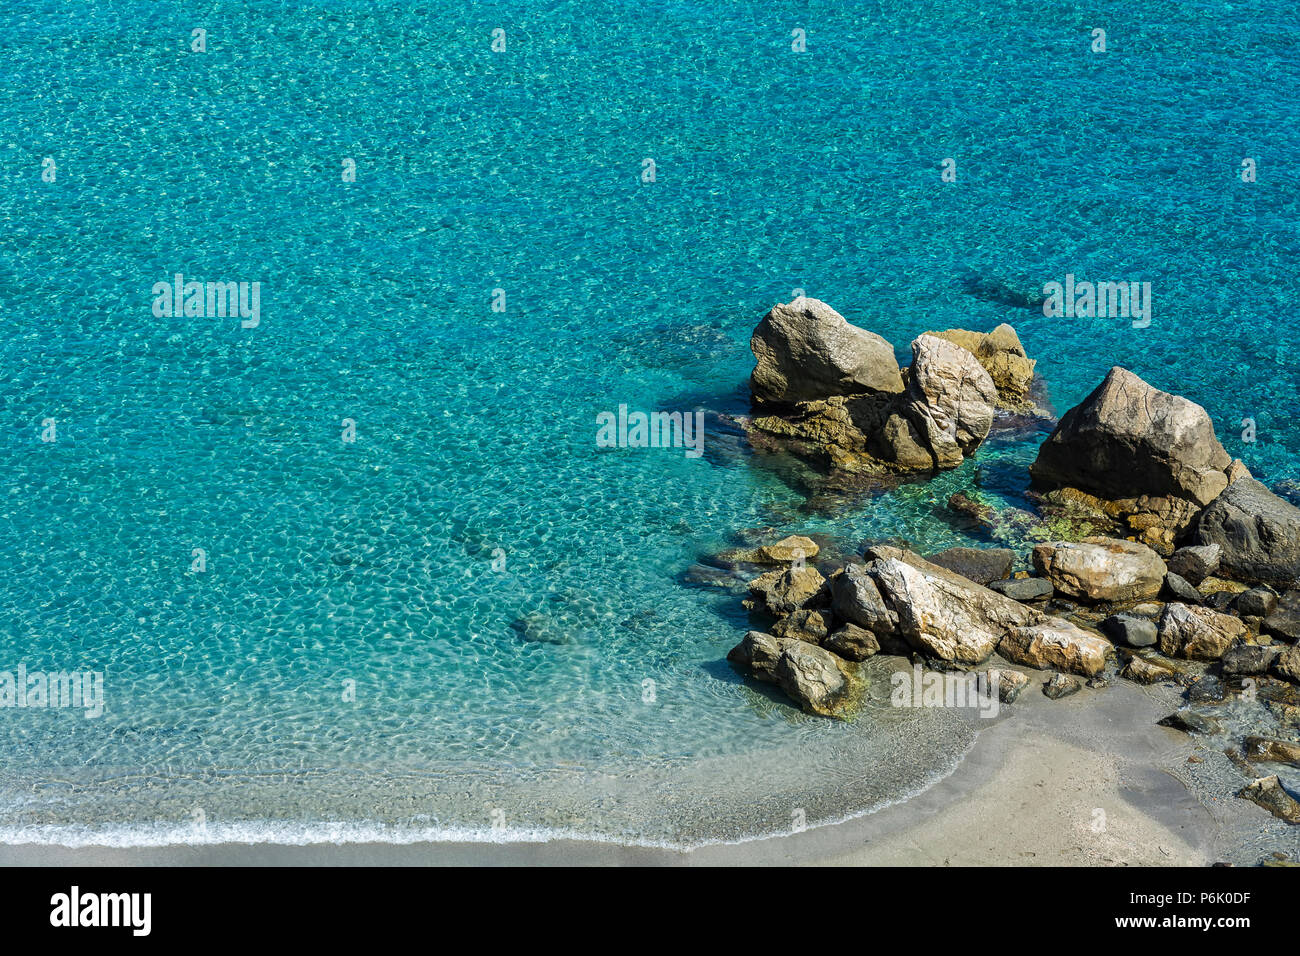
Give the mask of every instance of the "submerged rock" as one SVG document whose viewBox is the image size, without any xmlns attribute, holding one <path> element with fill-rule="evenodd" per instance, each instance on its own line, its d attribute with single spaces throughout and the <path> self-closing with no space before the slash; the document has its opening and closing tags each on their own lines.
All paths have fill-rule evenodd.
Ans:
<svg viewBox="0 0 1300 956">
<path fill-rule="evenodd" d="M 1264 762 L 1278 762 L 1287 763 L 1293 766 L 1300 767 L 1300 744 L 1292 742 L 1257 736 L 1247 736 L 1244 741 L 1245 755 L 1252 760 Z"/>
<path fill-rule="evenodd" d="M 728 550 L 717 556 L 717 560 L 732 563 L 742 563 L 772 565 L 791 564 L 801 560 L 811 560 L 817 556 L 820 549 L 816 542 L 806 536 L 790 535 L 774 543 L 762 545 L 758 547 Z"/>
<path fill-rule="evenodd" d="M 1166 574 L 1165 564 L 1153 550 L 1139 543 L 1110 538 L 1092 537 L 1079 542 L 1053 542 L 1037 545 L 1032 552 L 1033 563 L 1038 572 L 1049 580 L 1057 591 L 1072 597 L 1095 601 L 1137 601 L 1158 596 Z"/>
<path fill-rule="evenodd" d="M 1252 801 L 1289 824 L 1300 824 L 1300 805 L 1283 787 L 1277 775 L 1273 775 L 1268 777 L 1257 779 L 1238 792 L 1238 797 Z"/>
<path fill-rule="evenodd" d="M 1157 722 L 1159 726 L 1164 726 L 1190 734 L 1212 736 L 1222 732 L 1222 725 L 1218 720 L 1194 709 L 1184 709 L 1171 714 Z"/>
<path fill-rule="evenodd" d="M 1218 544 L 1222 550 L 1221 568 L 1227 574 L 1240 580 L 1286 588 L 1295 584 L 1300 577 L 1300 509 L 1275 495 L 1255 479 L 1243 479 L 1234 483 L 1202 512 L 1196 523 L 1195 538 L 1199 545 Z"/>
</svg>

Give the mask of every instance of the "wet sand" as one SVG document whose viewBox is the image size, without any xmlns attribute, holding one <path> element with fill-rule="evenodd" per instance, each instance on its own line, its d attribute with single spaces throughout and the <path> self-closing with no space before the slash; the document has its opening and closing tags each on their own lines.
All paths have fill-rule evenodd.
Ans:
<svg viewBox="0 0 1300 956">
<path fill-rule="evenodd" d="M 954 773 L 912 799 L 845 822 L 747 842 L 674 850 L 572 840 L 526 843 L 315 844 L 311 845 L 229 844 L 127 848 L 13 845 L 0 848 L 0 864 L 43 865 L 885 865 L 1205 865 L 1214 861 L 1255 862 L 1262 848 L 1295 851 L 1261 809 L 1187 784 L 1187 758 L 1197 751 L 1207 766 L 1224 757 L 1211 747 L 1198 748 L 1198 740 L 1154 723 L 1177 705 L 1176 692 L 1170 688 L 1145 688 L 1121 681 L 1106 689 L 1086 690 L 1058 702 L 1042 696 L 1038 674 L 1005 719 L 990 724 Z"/>
</svg>

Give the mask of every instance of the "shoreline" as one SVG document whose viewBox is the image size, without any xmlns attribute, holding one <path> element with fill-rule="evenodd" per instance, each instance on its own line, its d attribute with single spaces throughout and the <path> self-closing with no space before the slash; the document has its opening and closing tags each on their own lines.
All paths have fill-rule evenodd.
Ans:
<svg viewBox="0 0 1300 956">
<path fill-rule="evenodd" d="M 1228 758 L 1194 738 L 1154 723 L 1178 702 L 1171 688 L 1142 688 L 1124 681 L 1055 702 L 1042 696 L 1037 679 L 1005 717 L 984 728 L 956 770 L 917 795 L 867 814 L 798 832 L 681 850 L 567 838 L 535 842 L 318 843 L 305 845 L 229 843 L 148 847 L 64 846 L 27 843 L 0 846 L 0 865 L 210 865 L 1164 865 L 1201 866 L 1218 861 L 1254 863 L 1269 850 L 1295 850 L 1266 812 L 1239 800 L 1220 819 L 1206 806 L 1218 800 L 1174 775 L 1198 749 L 1204 766 L 1217 772 Z"/>
</svg>

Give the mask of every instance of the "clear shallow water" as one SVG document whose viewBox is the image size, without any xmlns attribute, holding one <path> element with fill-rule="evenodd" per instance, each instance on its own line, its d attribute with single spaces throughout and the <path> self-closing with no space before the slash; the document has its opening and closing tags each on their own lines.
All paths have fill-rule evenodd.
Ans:
<svg viewBox="0 0 1300 956">
<path fill-rule="evenodd" d="M 860 538 L 902 535 L 924 551 L 969 541 L 941 508 L 949 495 L 979 481 L 1013 496 L 1033 446 L 991 447 L 974 464 L 833 519 L 800 515 L 801 495 L 714 434 L 698 461 L 671 450 L 597 450 L 594 415 L 617 407 L 745 411 L 749 332 L 767 308 L 802 288 L 905 349 L 922 330 L 1014 323 L 1061 409 L 1079 401 L 1115 363 L 1207 406 L 1228 449 L 1269 480 L 1299 476 L 1289 312 L 1296 299 L 1296 23 L 1283 3 L 1153 3 L 1137 18 L 1119 6 L 766 3 L 761 11 L 686 3 L 509 5 L 185 4 L 117 2 L 90 9 L 18 2 L 0 23 L 5 90 L 0 96 L 0 299 L 11 321 L 1 344 L 0 666 L 104 670 L 109 711 L 97 721 L 62 712 L 6 711 L 0 721 L 6 820 L 125 823 L 175 818 L 192 795 L 210 819 L 406 820 L 429 795 L 408 774 L 449 774 L 497 775 L 498 791 L 440 804 L 439 823 L 479 827 L 501 788 L 571 771 L 617 778 L 730 758 L 833 781 L 848 757 L 885 800 L 948 768 L 969 739 L 946 717 L 919 729 L 886 712 L 853 728 L 797 718 L 743 685 L 721 659 L 746 626 L 734 597 L 682 587 L 681 571 L 743 528 L 774 526 Z M 1050 319 L 967 295 L 961 279 L 977 274 L 1031 287 L 1066 275 L 1152 281 L 1154 322 Z M 262 323 L 253 330 L 227 318 L 154 318 L 150 288 L 179 271 L 198 279 L 262 282 Z M 241 784 L 267 775 L 351 783 L 300 787 L 292 802 Z M 533 612 L 566 644 L 526 641 L 511 623 Z M 558 800 L 527 797 L 510 823 L 538 826 Z M 1109 54 L 1087 52 L 1094 25 L 1109 29 Z M 1259 183 L 1236 179 L 1244 155 L 1259 159 Z M 958 158 L 958 184 L 939 183 L 939 160 Z M 808 29 L 809 53 L 790 53 L 791 27 Z M 193 27 L 208 29 L 208 52 L 188 52 Z M 1246 415 L 1258 420 L 1258 443 L 1237 440 Z M 38 441 L 44 418 L 58 419 L 58 443 Z M 207 550 L 207 573 L 189 573 L 194 547 Z M 640 183 L 643 158 L 656 159 L 657 182 Z M 340 181 L 343 157 L 357 160 L 357 182 Z M 507 53 L 489 50 L 496 26 L 507 29 Z M 342 418 L 357 421 L 357 442 L 340 441 Z M 39 178 L 45 155 L 59 166 L 55 184 Z M 492 312 L 492 289 L 506 290 L 506 312 Z M 595 824 L 576 804 L 565 825 Z"/>
</svg>

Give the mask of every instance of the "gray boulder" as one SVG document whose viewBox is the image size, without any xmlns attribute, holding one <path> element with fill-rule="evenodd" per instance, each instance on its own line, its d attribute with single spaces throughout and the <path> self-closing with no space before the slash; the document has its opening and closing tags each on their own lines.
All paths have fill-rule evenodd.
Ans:
<svg viewBox="0 0 1300 956">
<path fill-rule="evenodd" d="M 1030 602 L 1043 600 L 1050 597 L 1055 593 L 1051 582 L 1044 578 L 1027 577 L 996 581 L 990 583 L 987 587 L 996 592 L 1019 602 Z"/>
<path fill-rule="evenodd" d="M 899 549 L 877 546 L 867 553 L 873 559 L 866 567 L 885 604 L 897 617 L 897 631 L 915 650 L 947 662 L 971 665 L 981 663 L 990 656 L 1008 628 L 1036 623 L 1042 615 L 952 572 Z"/>
<path fill-rule="evenodd" d="M 979 584 L 987 586 L 994 582 L 1006 579 L 1010 573 L 1016 553 L 1009 549 L 997 548 L 977 548 L 955 547 L 932 555 L 927 559 L 932 563 L 961 575 Z"/>
<path fill-rule="evenodd" d="M 1244 478 L 1235 482 L 1203 511 L 1196 522 L 1195 537 L 1198 544 L 1218 544 L 1222 550 L 1221 571 L 1228 576 L 1252 583 L 1263 583 L 1279 588 L 1291 587 L 1300 577 L 1300 509 L 1270 492 L 1262 483 L 1250 478 Z"/>
<path fill-rule="evenodd" d="M 893 346 L 879 335 L 849 324 L 839 313 L 820 300 L 800 297 L 787 304 L 775 306 L 759 324 L 750 341 L 757 363 L 751 377 L 751 389 L 760 401 L 784 404 L 822 400 L 834 396 L 879 393 L 897 394 L 904 388 Z"/>
<path fill-rule="evenodd" d="M 1073 487 L 1105 498 L 1116 499 L 1143 496 L 1170 496 L 1188 499 L 1205 506 L 1229 486 L 1226 471 L 1233 461 L 1214 434 L 1213 424 L 1204 409 L 1188 399 L 1157 390 L 1126 369 L 1114 367 L 1095 391 L 1066 414 L 1042 446 L 1030 472 L 1037 483 L 1051 487 Z"/>
<path fill-rule="evenodd" d="M 1267 646 L 1244 644 L 1236 644 L 1228 649 L 1222 656 L 1220 665 L 1222 674 L 1227 677 L 1266 674 L 1275 662 L 1283 649 L 1277 646 Z"/>
<path fill-rule="evenodd" d="M 1178 575 L 1194 586 L 1199 586 L 1204 579 L 1217 573 L 1221 562 L 1222 550 L 1218 545 L 1210 545 L 1188 546 L 1178 549 L 1167 561 L 1169 572 Z"/>
<path fill-rule="evenodd" d="M 1117 614 L 1103 620 L 1099 626 L 1102 632 L 1114 640 L 1127 646 L 1136 648 L 1154 646 L 1158 639 L 1157 627 L 1153 621 L 1130 614 Z"/>
</svg>

